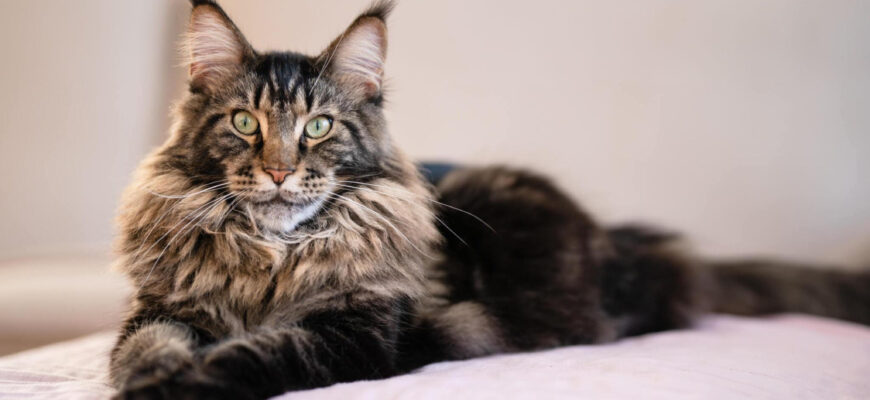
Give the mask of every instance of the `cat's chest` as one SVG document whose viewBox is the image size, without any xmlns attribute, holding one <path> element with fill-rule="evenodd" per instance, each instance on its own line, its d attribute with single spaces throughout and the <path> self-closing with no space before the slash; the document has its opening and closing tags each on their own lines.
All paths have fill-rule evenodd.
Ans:
<svg viewBox="0 0 870 400">
<path fill-rule="evenodd" d="M 234 242 L 228 237 L 216 236 L 185 256 L 177 263 L 167 301 L 195 310 L 191 315 L 207 316 L 216 327 L 226 327 L 222 334 L 246 331 L 258 326 L 273 324 L 293 324 L 315 310 L 330 306 L 336 301 L 354 293 L 370 293 L 386 297 L 417 297 L 420 292 L 421 271 L 419 258 L 415 252 L 393 250 L 388 244 L 405 242 L 387 241 L 376 232 L 339 229 L 327 238 L 320 238 L 297 245 L 281 247 L 267 241 Z"/>
<path fill-rule="evenodd" d="M 192 309 L 198 315 L 208 315 L 211 322 L 226 329 L 226 333 L 238 333 L 259 326 L 277 323 L 291 323 L 304 317 L 314 303 L 324 296 L 343 291 L 355 286 L 353 282 L 335 277 L 336 266 L 322 259 L 300 259 L 288 256 L 281 258 L 279 263 L 268 259 L 252 260 L 242 269 L 216 263 L 209 266 L 203 266 L 194 274 L 175 278 L 181 282 L 167 298 L 172 303 Z"/>
</svg>

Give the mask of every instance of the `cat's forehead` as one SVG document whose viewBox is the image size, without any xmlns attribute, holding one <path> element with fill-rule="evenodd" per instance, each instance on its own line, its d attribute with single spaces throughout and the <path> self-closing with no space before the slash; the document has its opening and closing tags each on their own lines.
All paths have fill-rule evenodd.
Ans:
<svg viewBox="0 0 870 400">
<path fill-rule="evenodd" d="M 306 110 L 329 103 L 340 106 L 344 97 L 339 89 L 325 76 L 318 70 L 315 59 L 301 54 L 290 52 L 270 52 L 258 56 L 255 62 L 248 66 L 243 78 L 237 81 L 234 89 L 229 94 L 231 98 L 225 98 L 223 102 L 255 109 L 275 109 L 288 110 L 301 107 Z"/>
<path fill-rule="evenodd" d="M 289 82 L 297 78 L 316 78 L 318 72 L 315 66 L 315 60 L 305 55 L 293 52 L 270 52 L 258 55 L 251 69 L 254 75 L 257 79 L 275 84 L 285 82 Z"/>
</svg>

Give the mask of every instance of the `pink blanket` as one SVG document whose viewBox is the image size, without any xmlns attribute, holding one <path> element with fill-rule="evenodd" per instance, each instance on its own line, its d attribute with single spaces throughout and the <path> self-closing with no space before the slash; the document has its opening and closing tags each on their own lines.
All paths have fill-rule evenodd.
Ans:
<svg viewBox="0 0 870 400">
<path fill-rule="evenodd" d="M 627 399 L 870 399 L 870 329 L 857 325 L 807 316 L 790 315 L 767 319 L 751 319 L 722 316 L 706 318 L 697 329 L 659 333 L 625 340 L 613 344 L 592 346 L 577 346 L 527 354 L 504 355 L 460 362 L 449 362 L 430 365 L 415 373 L 386 380 L 348 383 L 317 390 L 285 394 L 278 399 L 410 399 L 513 398 L 546 399 L 562 398 Z M 103 333 L 18 354 L 0 359 L 0 399 L 92 399 L 108 397 L 113 391 L 105 384 L 107 356 L 115 334 Z"/>
</svg>

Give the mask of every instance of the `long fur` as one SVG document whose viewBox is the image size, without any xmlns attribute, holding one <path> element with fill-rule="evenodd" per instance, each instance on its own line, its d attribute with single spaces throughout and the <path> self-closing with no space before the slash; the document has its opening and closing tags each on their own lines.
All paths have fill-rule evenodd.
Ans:
<svg viewBox="0 0 870 400">
<path fill-rule="evenodd" d="M 795 310 L 870 323 L 867 274 L 826 272 L 747 262 L 709 263 L 678 249 L 676 236 L 640 226 L 604 228 L 544 176 L 508 167 L 462 168 L 445 174 L 433 188 L 391 140 L 384 122 L 382 81 L 389 2 L 376 3 L 319 55 L 256 52 L 214 1 L 195 0 L 187 43 L 191 68 L 189 91 L 176 107 L 171 137 L 144 160 L 123 197 L 118 222 L 120 230 L 116 268 L 124 272 L 137 289 L 111 358 L 111 377 L 120 398 L 205 398 L 254 399 L 346 381 L 387 377 L 433 362 L 583 343 L 600 343 L 635 334 L 689 326 L 696 315 L 710 310 L 747 314 Z M 323 137 L 307 135 L 307 123 L 317 116 L 329 119 L 331 130 Z M 256 131 L 244 133 L 233 126 L 239 111 L 258 122 Z M 269 169 L 287 173 L 280 181 L 270 176 Z"/>
</svg>

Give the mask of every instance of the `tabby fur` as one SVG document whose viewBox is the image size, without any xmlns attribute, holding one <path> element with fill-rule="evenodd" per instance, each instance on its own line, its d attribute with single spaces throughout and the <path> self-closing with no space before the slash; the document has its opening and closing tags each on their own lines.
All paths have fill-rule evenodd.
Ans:
<svg viewBox="0 0 870 400">
<path fill-rule="evenodd" d="M 189 91 L 176 107 L 171 137 L 142 163 L 120 206 L 117 268 L 129 277 L 136 291 L 111 359 L 111 378 L 120 398 L 264 398 L 284 392 L 355 380 L 389 377 L 433 362 L 583 343 L 600 343 L 635 334 L 688 326 L 698 313 L 715 310 L 745 314 L 798 310 L 870 323 L 870 278 L 864 273 L 819 272 L 764 263 L 706 263 L 677 248 L 674 236 L 646 227 L 604 228 L 543 176 L 507 167 L 457 168 L 432 186 L 391 140 L 384 121 L 383 64 L 386 53 L 386 19 L 392 4 L 380 1 L 362 14 L 319 55 L 312 57 L 290 52 L 257 53 L 214 1 L 194 0 L 186 45 L 190 69 Z M 321 114 L 333 121 L 328 135 L 317 139 L 306 134 L 306 123 Z M 232 123 L 239 111 L 249 112 L 260 123 L 256 134 L 242 134 Z M 286 177 L 271 176 L 269 170 L 286 172 Z M 800 297 L 801 289 L 812 291 L 813 297 Z"/>
</svg>

